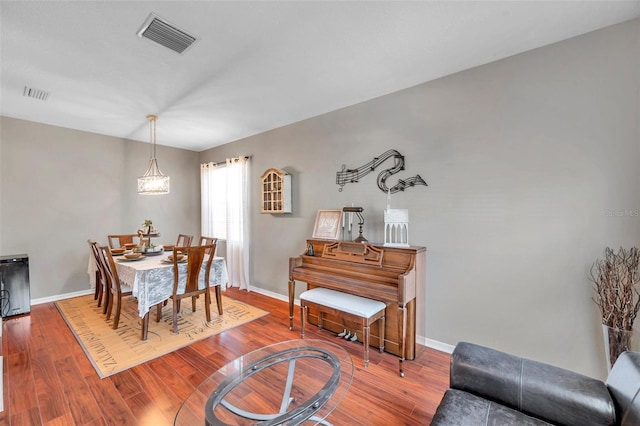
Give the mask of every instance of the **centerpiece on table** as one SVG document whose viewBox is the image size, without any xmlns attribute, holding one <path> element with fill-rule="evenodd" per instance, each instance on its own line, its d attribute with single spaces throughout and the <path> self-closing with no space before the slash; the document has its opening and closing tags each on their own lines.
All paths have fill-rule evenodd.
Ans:
<svg viewBox="0 0 640 426">
<path fill-rule="evenodd" d="M 638 284 L 640 280 L 638 269 L 640 260 L 640 252 L 636 246 L 628 250 L 621 247 L 617 253 L 607 246 L 604 253 L 604 258 L 596 260 L 591 269 L 591 279 L 595 285 L 595 294 L 593 299 L 601 312 L 607 362 L 609 370 L 620 354 L 625 351 L 632 350 L 631 343 L 634 322 L 640 308 L 640 294 L 638 290 Z"/>
<path fill-rule="evenodd" d="M 146 218 L 143 224 L 143 228 L 142 228 L 138 230 L 138 234 L 142 233 L 142 234 L 146 235 L 157 234 L 158 232 L 154 227 L 151 220 Z"/>
<path fill-rule="evenodd" d="M 154 227 L 150 219 L 146 219 L 143 224 L 143 228 L 138 229 L 137 233 L 140 240 L 140 243 L 137 250 L 146 254 L 152 255 L 156 255 L 160 254 L 164 251 L 162 246 L 157 246 L 151 242 L 151 236 L 157 236 L 158 232 Z"/>
</svg>

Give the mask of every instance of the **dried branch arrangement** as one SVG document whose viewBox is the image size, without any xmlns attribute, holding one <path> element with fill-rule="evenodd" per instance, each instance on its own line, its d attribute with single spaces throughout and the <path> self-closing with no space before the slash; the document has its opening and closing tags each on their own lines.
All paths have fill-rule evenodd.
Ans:
<svg viewBox="0 0 640 426">
<path fill-rule="evenodd" d="M 626 250 L 621 247 L 617 253 L 606 247 L 604 258 L 596 261 L 591 268 L 591 279 L 594 283 L 595 295 L 593 299 L 601 311 L 602 324 L 610 328 L 602 327 L 605 334 L 605 341 L 608 346 L 607 351 L 607 359 L 610 368 L 622 352 L 631 349 L 631 338 L 634 321 L 640 308 L 640 296 L 637 285 L 640 280 L 638 273 L 640 254 L 636 247 Z"/>
<path fill-rule="evenodd" d="M 603 324 L 612 327 L 624 330 L 632 330 L 634 322 L 640 308 L 640 296 L 637 285 L 640 281 L 638 270 L 640 259 L 640 253 L 635 246 L 628 250 L 621 247 L 617 253 L 610 248 L 605 249 L 604 258 L 596 261 L 591 268 L 591 279 L 595 285 L 594 289 L 596 294 L 593 299 L 600 309 Z"/>
</svg>

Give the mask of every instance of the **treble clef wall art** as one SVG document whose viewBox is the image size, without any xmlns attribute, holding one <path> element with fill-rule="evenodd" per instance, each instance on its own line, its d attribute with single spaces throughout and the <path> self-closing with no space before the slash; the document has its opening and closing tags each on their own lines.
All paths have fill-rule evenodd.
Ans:
<svg viewBox="0 0 640 426">
<path fill-rule="evenodd" d="M 377 181 L 378 186 L 383 193 L 395 193 L 399 191 L 403 191 L 407 188 L 417 185 L 422 185 L 427 186 L 427 183 L 418 175 L 405 179 L 399 179 L 395 185 L 388 187 L 386 181 L 389 177 L 403 170 L 405 165 L 404 156 L 400 154 L 397 150 L 392 149 L 385 152 L 368 163 L 355 169 L 347 169 L 345 164 L 342 166 L 342 170 L 336 173 L 336 183 L 340 186 L 339 191 L 342 191 L 343 187 L 348 183 L 356 183 L 363 177 L 372 172 L 388 159 L 393 158 L 395 162 L 393 166 L 382 171 L 378 174 Z"/>
</svg>

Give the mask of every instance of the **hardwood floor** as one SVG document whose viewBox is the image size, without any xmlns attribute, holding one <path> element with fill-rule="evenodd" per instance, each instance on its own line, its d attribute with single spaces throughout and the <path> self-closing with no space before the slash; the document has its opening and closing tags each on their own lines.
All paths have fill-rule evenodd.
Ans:
<svg viewBox="0 0 640 426">
<path fill-rule="evenodd" d="M 228 289 L 226 295 L 269 311 L 269 315 L 101 380 L 52 302 L 33 306 L 30 315 L 6 319 L 3 323 L 2 343 L 4 366 L 4 411 L 0 413 L 0 424 L 13 426 L 22 425 L 171 425 L 182 402 L 206 377 L 236 357 L 263 346 L 281 341 L 300 338 L 299 321 L 297 316 L 293 332 L 288 329 L 288 308 L 285 302 L 256 293 Z M 345 399 L 327 420 L 336 425 L 428 425 L 448 384 L 449 354 L 422 347 L 416 360 L 405 362 L 406 377 L 399 378 L 397 357 L 371 350 L 369 367 L 364 369 L 361 344 L 345 341 L 328 332 L 309 327 L 305 337 L 325 339 L 336 343 L 348 350 L 354 361 L 355 371 L 352 385 Z"/>
</svg>

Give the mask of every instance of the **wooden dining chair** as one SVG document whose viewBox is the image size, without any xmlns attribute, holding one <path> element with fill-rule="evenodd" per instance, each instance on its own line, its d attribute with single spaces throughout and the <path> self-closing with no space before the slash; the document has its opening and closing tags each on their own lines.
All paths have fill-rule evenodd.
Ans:
<svg viewBox="0 0 640 426">
<path fill-rule="evenodd" d="M 217 238 L 202 236 L 200 236 L 198 245 L 200 246 L 207 245 L 212 245 L 214 246 L 213 255 L 215 255 L 215 247 L 217 244 Z M 210 254 L 212 253 L 208 253 L 206 254 Z"/>
<path fill-rule="evenodd" d="M 205 254 L 215 256 L 215 253 L 218 239 L 212 237 L 200 236 L 199 241 L 199 246 L 206 245 L 212 245 L 215 247 Z M 215 287 L 216 299 L 218 307 L 219 314 L 222 315 L 221 289 L 221 285 L 216 285 Z"/>
<path fill-rule="evenodd" d="M 136 234 L 115 234 L 113 235 L 108 235 L 108 240 L 109 248 L 112 249 L 117 248 L 124 247 L 125 244 L 131 244 L 135 242 L 134 239 L 139 236 Z"/>
<path fill-rule="evenodd" d="M 122 285 L 119 279 L 115 262 L 110 249 L 108 246 L 103 246 L 99 252 L 105 273 L 109 282 L 110 294 L 110 302 L 107 311 L 107 315 L 106 319 L 109 320 L 111 316 L 113 305 L 116 309 L 114 315 L 112 328 L 117 329 L 119 323 L 123 296 L 127 296 L 132 294 L 132 288 L 126 285 Z"/>
<path fill-rule="evenodd" d="M 188 235 L 184 234 L 179 234 L 176 242 L 175 247 L 179 247 L 188 249 L 191 245 L 193 237 L 193 236 Z"/>
<path fill-rule="evenodd" d="M 199 295 L 204 294 L 204 304 L 207 322 L 211 321 L 210 306 L 209 280 L 211 267 L 213 263 L 213 256 L 206 256 L 207 251 L 211 250 L 215 250 L 215 246 L 206 245 L 204 246 L 183 247 L 175 246 L 174 253 L 180 251 L 184 252 L 188 247 L 189 251 L 187 258 L 187 271 L 185 279 L 180 280 L 179 267 L 177 256 L 173 256 L 174 281 L 173 291 L 170 297 L 172 301 L 173 319 L 173 332 L 178 334 L 178 326 L 177 315 L 181 307 L 180 301 L 185 298 L 192 298 L 192 311 L 195 312 L 196 308 L 196 299 Z M 201 272 L 201 268 L 205 261 L 205 275 L 203 288 L 199 289 L 199 279 Z M 161 318 L 162 303 L 158 303 L 156 309 L 156 322 L 159 322 Z M 180 286 L 181 281 L 185 286 Z"/>
<path fill-rule="evenodd" d="M 90 254 L 93 258 L 96 266 L 95 277 L 95 287 L 94 300 L 97 300 L 97 307 L 103 307 L 103 314 L 106 313 L 108 306 L 110 292 L 108 286 L 108 280 L 103 269 L 98 250 L 100 250 L 98 243 L 89 239 L 87 241 L 90 247 Z"/>
</svg>

